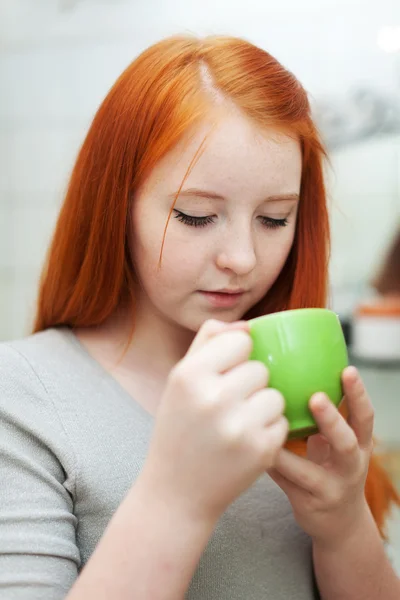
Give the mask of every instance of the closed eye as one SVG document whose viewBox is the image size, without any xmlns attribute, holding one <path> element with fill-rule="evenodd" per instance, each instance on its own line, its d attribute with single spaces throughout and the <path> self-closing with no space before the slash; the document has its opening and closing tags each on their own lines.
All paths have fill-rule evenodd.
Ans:
<svg viewBox="0 0 400 600">
<path fill-rule="evenodd" d="M 178 210 L 174 209 L 176 219 L 188 226 L 195 227 L 204 227 L 215 222 L 215 216 L 195 216 L 189 215 Z M 275 229 L 287 226 L 288 222 L 287 218 L 279 219 L 275 219 L 271 217 L 261 216 L 258 218 L 263 225 L 264 226 L 269 229 Z"/>
<path fill-rule="evenodd" d="M 279 219 L 275 219 L 270 217 L 262 216 L 263 217 L 259 217 L 262 224 L 266 227 L 270 229 L 276 229 L 280 227 L 284 227 L 288 225 L 288 221 L 287 218 Z"/>
<path fill-rule="evenodd" d="M 176 219 L 189 226 L 196 227 L 204 227 L 211 223 L 214 223 L 214 218 L 216 217 L 211 216 L 197 217 L 189 215 L 175 209 L 174 210 Z"/>
</svg>

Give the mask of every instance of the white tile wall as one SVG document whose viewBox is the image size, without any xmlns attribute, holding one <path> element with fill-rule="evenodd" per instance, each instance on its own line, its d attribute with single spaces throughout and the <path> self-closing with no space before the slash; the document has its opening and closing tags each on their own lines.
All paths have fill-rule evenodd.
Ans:
<svg viewBox="0 0 400 600">
<path fill-rule="evenodd" d="M 0 275 L 7 272 L 10 273 L 14 266 L 12 231 L 14 227 L 14 223 L 13 214 L 11 206 L 7 203 L 0 202 Z M 0 316 L 2 316 L 1 312 Z"/>
<path fill-rule="evenodd" d="M 11 296 L 12 302 L 9 313 L 10 320 L 9 329 L 12 333 L 11 337 L 20 337 L 31 333 L 35 311 L 35 307 L 37 296 L 37 285 L 39 274 L 39 270 L 18 268 L 17 273 L 11 288 Z"/>
<path fill-rule="evenodd" d="M 332 259 L 331 270 L 334 283 L 339 286 L 369 279 L 372 273 L 379 265 L 383 255 L 400 221 L 399 163 L 398 158 L 400 142 L 400 135 L 374 140 L 368 140 L 354 145 L 333 155 L 333 170 L 330 174 L 330 187 L 332 198 L 331 216 L 332 232 Z"/>
<path fill-rule="evenodd" d="M 10 181 L 9 189 L 25 194 L 25 201 L 29 206 L 30 202 L 31 193 L 45 192 L 50 190 L 62 193 L 66 186 L 80 142 L 74 131 L 71 132 L 64 128 L 58 127 L 43 127 L 36 128 L 16 128 L 10 141 L 9 176 Z"/>
<path fill-rule="evenodd" d="M 135 37 L 130 40 L 109 42 L 103 41 L 75 45 L 72 40 L 66 45 L 42 48 L 24 49 L 18 52 L 10 52 L 3 55 L 0 64 L 0 80 L 8 82 L 0 97 L 0 123 L 23 123 L 24 126 L 35 123 L 45 126 L 49 124 L 88 124 L 95 111 L 115 79 L 141 49 Z"/>
<path fill-rule="evenodd" d="M 58 207 L 49 205 L 43 207 L 39 205 L 30 207 L 28 206 L 14 208 L 13 255 L 16 270 L 37 271 L 43 261 L 46 251 L 55 223 L 58 211 Z"/>
<path fill-rule="evenodd" d="M 367 279 L 379 265 L 385 251 L 390 242 L 399 221 L 399 211 L 396 207 L 398 199 L 394 194 L 384 196 L 356 194 L 352 196 L 341 197 L 340 205 L 334 207 L 331 212 L 332 240 L 332 271 L 334 282 L 341 285 Z"/>
<path fill-rule="evenodd" d="M 12 160 L 11 149 L 12 132 L 6 131 L 0 127 L 0 192 L 7 191 L 11 189 L 13 181 L 11 175 L 11 164 Z M 3 199 L 0 195 L 0 203 Z"/>
<path fill-rule="evenodd" d="M 400 146 L 400 135 L 368 139 L 353 144 L 345 149 L 335 152 L 333 162 L 333 169 L 336 175 L 336 183 L 332 190 L 336 197 L 340 197 L 342 193 L 363 195 L 379 195 L 384 199 L 387 195 L 391 195 L 396 189 L 398 176 L 396 167 L 396 163 Z"/>
<path fill-rule="evenodd" d="M 12 311 L 13 304 L 17 295 L 16 293 L 13 276 L 9 271 L 0 270 L 1 280 L 0 307 L 0 340 L 6 340 L 11 339 L 19 335 L 21 331 L 21 322 L 20 320 L 17 328 L 12 321 Z"/>
</svg>

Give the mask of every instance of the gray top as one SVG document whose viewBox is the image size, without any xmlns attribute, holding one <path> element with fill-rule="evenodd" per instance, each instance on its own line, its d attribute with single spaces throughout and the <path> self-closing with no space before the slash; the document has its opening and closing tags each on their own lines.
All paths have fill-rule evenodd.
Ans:
<svg viewBox="0 0 400 600">
<path fill-rule="evenodd" d="M 154 420 L 86 351 L 72 332 L 66 328 L 49 330 L 12 343 L 0 343 L 0 597 L 9 600 L 56 600 L 64 598 L 101 537 L 112 515 L 137 477 L 145 460 Z M 290 505 L 282 491 L 265 475 L 231 505 L 220 519 L 201 559 L 187 595 L 188 600 L 310 600 L 315 598 L 310 540 L 295 523 Z"/>
</svg>

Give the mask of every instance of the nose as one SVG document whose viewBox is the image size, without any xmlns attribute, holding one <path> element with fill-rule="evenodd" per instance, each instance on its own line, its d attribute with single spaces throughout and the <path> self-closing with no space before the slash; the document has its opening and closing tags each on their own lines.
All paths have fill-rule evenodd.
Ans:
<svg viewBox="0 0 400 600">
<path fill-rule="evenodd" d="M 219 269 L 231 271 L 238 275 L 242 276 L 251 272 L 255 267 L 257 262 L 255 249 L 251 231 L 246 231 L 244 226 L 240 226 L 236 231 L 227 232 L 220 238 L 220 242 L 217 253 L 216 262 Z"/>
</svg>

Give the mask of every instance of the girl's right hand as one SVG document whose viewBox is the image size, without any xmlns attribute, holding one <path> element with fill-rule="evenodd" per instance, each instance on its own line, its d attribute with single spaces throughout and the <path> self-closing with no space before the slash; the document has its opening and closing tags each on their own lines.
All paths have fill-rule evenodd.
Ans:
<svg viewBox="0 0 400 600">
<path fill-rule="evenodd" d="M 263 473 L 274 464 L 274 459 L 287 439 L 288 423 L 284 416 L 284 399 L 278 391 L 266 387 L 268 380 L 268 369 L 260 362 L 248 361 L 253 345 L 246 322 L 228 324 L 211 320 L 202 326 L 186 355 L 171 372 L 158 411 L 148 456 L 141 475 L 150 492 L 162 499 L 180 506 L 190 517 L 216 521 L 227 507 Z"/>
</svg>

